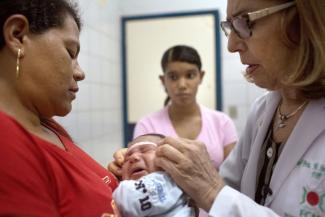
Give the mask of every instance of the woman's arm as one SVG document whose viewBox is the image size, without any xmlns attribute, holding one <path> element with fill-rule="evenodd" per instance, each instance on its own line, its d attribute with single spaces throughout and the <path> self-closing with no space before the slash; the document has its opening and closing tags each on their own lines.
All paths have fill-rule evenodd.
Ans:
<svg viewBox="0 0 325 217">
<path fill-rule="evenodd" d="M 225 146 L 224 149 L 224 158 L 225 160 L 230 153 L 234 147 L 236 143 L 237 142 L 232 142 L 234 143 L 231 143 Z"/>
</svg>

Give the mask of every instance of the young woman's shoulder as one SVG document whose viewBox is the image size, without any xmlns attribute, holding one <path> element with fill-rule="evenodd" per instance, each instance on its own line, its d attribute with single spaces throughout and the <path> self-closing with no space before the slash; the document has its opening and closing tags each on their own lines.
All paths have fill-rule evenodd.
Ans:
<svg viewBox="0 0 325 217">
<path fill-rule="evenodd" d="M 229 121 L 232 119 L 224 112 L 220 111 L 209 108 L 202 105 L 200 105 L 201 113 L 201 115 L 205 118 L 213 119 L 218 121 L 220 122 Z"/>
<path fill-rule="evenodd" d="M 167 107 L 165 107 L 159 110 L 146 115 L 141 118 L 138 122 L 159 121 L 160 121 L 167 118 L 168 116 L 168 111 Z"/>
</svg>

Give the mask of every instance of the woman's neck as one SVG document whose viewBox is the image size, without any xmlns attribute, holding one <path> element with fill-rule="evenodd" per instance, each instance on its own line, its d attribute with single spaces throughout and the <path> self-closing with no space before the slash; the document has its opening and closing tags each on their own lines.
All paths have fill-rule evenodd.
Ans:
<svg viewBox="0 0 325 217">
<path fill-rule="evenodd" d="M 39 117 L 36 112 L 30 111 L 32 110 L 27 109 L 25 105 L 24 106 L 19 98 L 19 97 L 12 88 L 8 87 L 5 82 L 0 82 L 0 110 L 4 112 L 12 117 L 27 129 L 31 129 L 40 128 L 41 126 L 41 122 Z"/>
<path fill-rule="evenodd" d="M 168 113 L 173 127 L 178 137 L 181 137 L 191 139 L 196 139 L 199 135 L 201 131 L 202 127 L 202 119 L 199 105 L 197 103 L 193 103 L 195 104 L 184 106 L 179 106 L 171 105 L 169 108 Z"/>
<path fill-rule="evenodd" d="M 290 89 L 292 90 L 282 90 L 280 91 L 281 97 L 281 109 L 288 110 L 286 111 L 291 111 L 293 110 L 308 100 L 302 96 L 301 95 L 297 93 L 297 91 Z"/>
<path fill-rule="evenodd" d="M 29 132 L 55 145 L 64 150 L 66 150 L 65 146 L 58 136 L 53 130 L 46 126 L 43 126 L 40 118 L 36 110 L 30 110 L 27 106 L 23 104 L 18 95 L 13 92 L 10 88 L 4 88 L 0 86 L 0 110 L 4 112 L 13 118 L 20 124 Z"/>
<path fill-rule="evenodd" d="M 173 104 L 170 105 L 168 111 L 171 118 L 176 119 L 174 118 L 181 119 L 189 117 L 193 117 L 197 115 L 200 115 L 200 109 L 198 104 L 196 103 L 191 104 L 193 105 L 180 106 Z"/>
</svg>

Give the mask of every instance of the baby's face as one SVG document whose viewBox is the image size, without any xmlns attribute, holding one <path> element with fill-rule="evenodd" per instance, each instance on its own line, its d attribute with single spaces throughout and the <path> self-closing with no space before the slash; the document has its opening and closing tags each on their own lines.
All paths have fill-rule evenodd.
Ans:
<svg viewBox="0 0 325 217">
<path fill-rule="evenodd" d="M 143 176 L 155 171 L 158 171 L 158 168 L 154 165 L 154 161 L 157 145 L 156 146 L 157 139 L 153 140 L 151 137 L 153 136 L 143 136 L 133 141 L 129 144 L 129 148 L 125 156 L 125 160 L 122 169 L 122 180 L 135 180 L 140 178 Z"/>
</svg>

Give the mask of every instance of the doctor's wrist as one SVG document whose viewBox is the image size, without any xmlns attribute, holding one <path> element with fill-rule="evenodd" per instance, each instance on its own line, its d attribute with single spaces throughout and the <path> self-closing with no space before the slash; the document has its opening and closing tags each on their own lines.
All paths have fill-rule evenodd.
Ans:
<svg viewBox="0 0 325 217">
<path fill-rule="evenodd" d="M 225 185 L 223 180 L 221 179 L 216 181 L 215 182 L 206 193 L 204 199 L 205 197 L 205 203 L 204 203 L 202 208 L 207 212 L 209 212 L 210 208 L 212 207 L 213 203 L 221 190 L 222 190 Z"/>
</svg>

